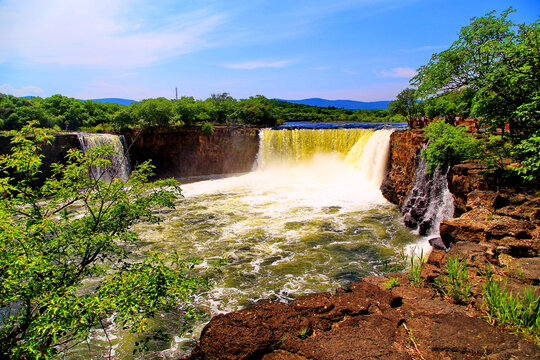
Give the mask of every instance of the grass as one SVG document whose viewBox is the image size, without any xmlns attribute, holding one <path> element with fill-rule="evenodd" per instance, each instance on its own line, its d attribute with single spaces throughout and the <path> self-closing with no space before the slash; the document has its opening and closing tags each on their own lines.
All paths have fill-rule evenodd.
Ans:
<svg viewBox="0 0 540 360">
<path fill-rule="evenodd" d="M 470 302 L 470 298 L 471 288 L 468 276 L 468 267 L 466 259 L 461 260 L 458 256 L 453 257 L 448 255 L 446 263 L 446 269 L 448 274 L 440 277 L 437 282 L 436 285 L 446 296 L 458 303 L 466 303 Z"/>
<path fill-rule="evenodd" d="M 408 275 L 410 276 L 412 284 L 419 287 L 422 285 L 422 280 L 421 275 L 424 264 L 425 263 L 423 249 L 422 249 L 419 257 L 414 257 L 414 252 L 410 255 L 409 262 L 410 260 L 410 265 L 408 269 Z"/>
<path fill-rule="evenodd" d="M 491 324 L 499 326 L 519 335 L 522 335 L 528 338 L 532 338 L 535 342 L 539 342 L 540 316 L 540 296 L 536 295 L 533 287 L 528 287 L 520 294 L 515 294 L 506 290 L 506 282 L 494 279 L 490 271 L 486 271 L 486 280 L 483 292 L 483 297 L 487 319 Z"/>
<path fill-rule="evenodd" d="M 388 290 L 389 290 L 395 287 L 398 287 L 400 284 L 398 279 L 394 277 L 393 277 L 388 280 L 388 281 L 384 283 L 385 288 Z"/>
</svg>

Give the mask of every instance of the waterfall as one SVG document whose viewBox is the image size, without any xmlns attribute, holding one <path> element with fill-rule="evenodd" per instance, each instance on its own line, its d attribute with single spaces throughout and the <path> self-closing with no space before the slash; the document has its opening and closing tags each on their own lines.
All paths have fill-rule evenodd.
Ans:
<svg viewBox="0 0 540 360">
<path fill-rule="evenodd" d="M 415 183 L 403 205 L 402 212 L 405 224 L 409 227 L 418 230 L 419 235 L 433 238 L 439 236 L 439 225 L 445 219 L 453 217 L 454 208 L 453 203 L 453 198 L 448 188 L 447 177 L 448 169 L 442 171 L 438 169 L 431 173 L 427 173 L 427 164 L 421 155 L 417 162 Z"/>
<path fill-rule="evenodd" d="M 103 134 L 82 134 L 78 134 L 78 139 L 82 149 L 86 153 L 91 148 L 107 145 L 112 146 L 114 153 L 107 159 L 111 161 L 111 166 L 106 168 L 96 167 L 92 167 L 91 174 L 94 178 L 99 178 L 104 181 L 110 182 L 115 178 L 126 181 L 129 179 L 130 171 L 130 161 L 124 136 L 123 135 Z"/>
<path fill-rule="evenodd" d="M 377 186 L 381 184 L 385 173 L 389 147 L 389 137 L 393 130 L 349 129 L 309 129 L 275 130 L 265 129 L 260 132 L 260 145 L 255 168 L 260 171 L 276 165 L 293 166 L 306 164 L 321 154 L 331 155 L 336 157 L 352 169 L 362 174 L 365 180 Z M 325 166 L 324 161 L 319 166 Z"/>
</svg>

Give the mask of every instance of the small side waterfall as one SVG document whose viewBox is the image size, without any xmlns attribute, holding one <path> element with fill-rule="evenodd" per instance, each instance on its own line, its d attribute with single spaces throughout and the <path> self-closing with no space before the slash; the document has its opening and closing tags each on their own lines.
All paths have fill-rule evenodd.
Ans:
<svg viewBox="0 0 540 360">
<path fill-rule="evenodd" d="M 427 164 L 424 159 L 420 155 L 416 169 L 416 179 L 413 187 L 403 205 L 402 210 L 403 218 L 406 226 L 418 230 L 419 235 L 435 237 L 439 235 L 439 225 L 445 219 L 453 217 L 454 209 L 453 202 L 453 198 L 448 188 L 447 175 L 448 170 L 444 171 L 436 170 L 432 173 L 427 173 Z"/>
<path fill-rule="evenodd" d="M 82 149 L 86 153 L 90 148 L 107 145 L 112 146 L 114 153 L 108 158 L 111 162 L 111 167 L 103 168 L 97 167 L 93 167 L 91 171 L 93 176 L 107 182 L 111 182 L 115 178 L 127 181 L 129 178 L 131 170 L 130 167 L 130 162 L 125 139 L 123 135 L 103 134 L 84 134 L 78 134 L 78 139 Z"/>
</svg>

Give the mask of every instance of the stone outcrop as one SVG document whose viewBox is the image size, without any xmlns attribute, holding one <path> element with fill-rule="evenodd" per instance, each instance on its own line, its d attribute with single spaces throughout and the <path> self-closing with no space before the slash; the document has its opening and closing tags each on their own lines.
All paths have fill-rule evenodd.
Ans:
<svg viewBox="0 0 540 360">
<path fill-rule="evenodd" d="M 386 199 L 395 204 L 401 207 L 415 182 L 417 157 L 419 154 L 421 146 L 426 142 L 422 132 L 418 130 L 412 131 L 396 131 L 391 135 L 387 175 L 381 186 L 381 190 Z"/>
<path fill-rule="evenodd" d="M 185 178 L 215 175 L 239 173 L 251 171 L 255 162 L 259 145 L 258 129 L 252 128 L 215 126 L 214 135 L 203 135 L 198 128 L 164 129 L 149 129 L 124 134 L 127 142 L 132 163 L 132 167 L 138 163 L 151 159 L 155 169 L 156 178 Z"/>
<path fill-rule="evenodd" d="M 288 305 L 278 302 L 264 301 L 239 311 L 214 317 L 202 331 L 200 342 L 188 358 L 192 360 L 217 359 L 305 360 L 310 359 L 332 360 L 349 359 L 507 359 L 539 359 L 539 347 L 500 330 L 477 318 L 471 317 L 465 308 L 435 299 L 435 291 L 428 289 L 410 288 L 408 276 L 401 274 L 392 274 L 401 284 L 391 290 L 385 290 L 386 278 L 369 277 L 358 283 L 337 290 L 335 294 L 323 293 L 313 294 L 300 297 Z"/>
<path fill-rule="evenodd" d="M 459 241 L 469 241 L 478 243 L 487 242 L 499 247 L 513 256 L 524 257 L 538 256 L 540 252 L 540 198 L 534 195 L 514 194 L 508 191 L 497 192 L 488 190 L 484 191 L 474 190 L 468 194 L 465 208 L 467 211 L 459 217 L 445 220 L 441 223 L 440 230 L 442 241 L 448 246 Z"/>
</svg>

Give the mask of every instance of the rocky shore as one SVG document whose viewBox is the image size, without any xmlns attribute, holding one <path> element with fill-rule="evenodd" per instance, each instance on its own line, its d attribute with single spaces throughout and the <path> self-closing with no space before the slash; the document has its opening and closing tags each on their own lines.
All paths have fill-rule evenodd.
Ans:
<svg viewBox="0 0 540 360">
<path fill-rule="evenodd" d="M 345 288 L 338 289 L 334 294 L 322 293 L 301 296 L 289 304 L 270 301 L 264 301 L 239 311 L 214 317 L 203 329 L 199 343 L 187 359 L 262 359 L 266 360 L 347 359 L 540 359 L 540 347 L 533 342 L 491 325 L 486 321 L 484 300 L 482 294 L 488 270 L 493 278 L 502 280 L 507 291 L 520 295 L 528 287 L 540 294 L 540 198 L 537 194 L 517 191 L 511 187 L 495 188 L 485 175 L 485 169 L 479 164 L 459 164 L 448 172 L 449 188 L 453 194 L 457 217 L 443 221 L 440 227 L 441 238 L 446 250 L 433 250 L 422 269 L 420 284 L 413 285 L 408 275 L 396 272 L 383 277 L 368 277 Z M 386 198 L 400 207 L 414 183 L 415 165 L 420 148 L 425 141 L 420 131 L 406 131 L 392 135 L 388 175 L 381 188 Z M 470 289 L 467 302 L 457 301 L 440 292 L 440 282 L 448 273 L 446 264 L 449 257 L 466 260 Z"/>
</svg>

